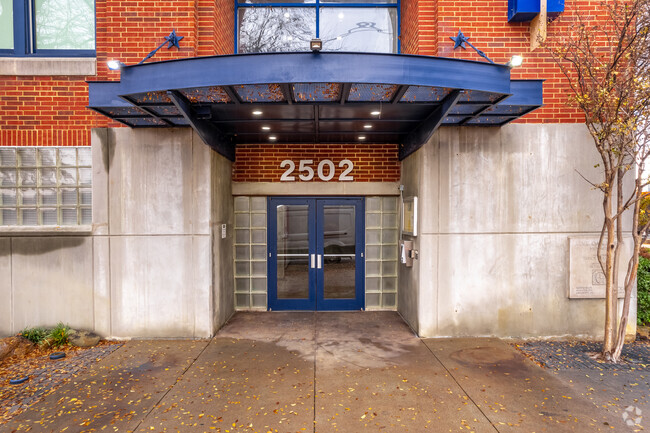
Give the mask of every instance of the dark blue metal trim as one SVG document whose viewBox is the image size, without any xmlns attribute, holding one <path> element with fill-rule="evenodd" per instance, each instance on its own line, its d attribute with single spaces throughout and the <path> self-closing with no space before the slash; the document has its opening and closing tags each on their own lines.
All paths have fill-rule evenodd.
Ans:
<svg viewBox="0 0 650 433">
<path fill-rule="evenodd" d="M 508 22 L 525 22 L 532 21 L 540 12 L 540 0 L 508 0 Z M 565 9 L 564 0 L 547 0 L 547 16 L 551 19 L 556 19 Z"/>
<path fill-rule="evenodd" d="M 113 81 L 88 81 L 89 91 L 89 107 L 133 107 L 133 104 L 128 103 L 120 97 L 121 94 L 120 89 L 121 83 Z"/>
<path fill-rule="evenodd" d="M 267 239 L 268 307 L 272 310 L 354 310 L 363 309 L 365 304 L 365 205 L 363 197 L 350 197 L 338 198 L 311 196 L 309 197 L 268 197 L 267 202 L 267 212 L 268 218 Z M 308 217 L 309 243 L 308 254 L 323 254 L 323 228 L 324 214 L 323 210 L 325 205 L 338 205 L 342 204 L 355 206 L 355 253 L 356 257 L 355 286 L 355 299 L 324 299 L 323 293 L 324 267 L 320 269 L 309 269 L 309 299 L 277 299 L 277 216 L 276 207 L 283 204 L 296 205 L 308 205 Z"/>
<path fill-rule="evenodd" d="M 539 106 L 543 105 L 543 82 L 546 80 L 511 80 L 511 96 L 498 104 L 499 105 L 524 105 Z"/>
<path fill-rule="evenodd" d="M 447 95 L 440 105 L 437 106 L 432 113 L 425 120 L 406 136 L 400 145 L 399 150 L 399 160 L 402 160 L 423 146 L 431 137 L 440 125 L 447 114 L 456 104 L 460 98 L 461 94 L 460 90 L 454 90 Z"/>
<path fill-rule="evenodd" d="M 13 0 L 14 46 L 14 50 L 0 50 L 0 56 L 13 57 L 96 57 L 96 49 L 90 50 L 85 50 L 63 49 L 59 50 L 53 49 L 37 49 L 36 42 L 36 34 L 35 11 L 34 0 Z M 97 38 L 96 14 L 95 15 L 95 45 Z"/>
<path fill-rule="evenodd" d="M 242 8 L 255 8 L 278 7 L 307 8 L 396 8 L 398 7 L 396 3 L 317 3 L 294 3 L 279 2 L 275 3 L 237 3 L 235 7 Z"/>
<path fill-rule="evenodd" d="M 204 142 L 218 153 L 232 161 L 235 161 L 235 145 L 213 124 L 206 120 L 197 118 L 196 114 L 193 110 L 190 102 L 178 91 L 175 90 L 166 92 L 174 104 L 191 126 L 197 132 Z"/>
<path fill-rule="evenodd" d="M 309 278 L 308 299 L 278 299 L 277 294 L 277 213 L 275 210 L 278 205 L 286 204 L 291 205 L 308 205 L 308 239 L 309 245 L 308 254 L 316 254 L 316 244 L 315 240 L 316 234 L 315 200 L 310 198 L 282 197 L 269 197 L 267 203 L 268 226 L 267 231 L 267 248 L 268 252 L 267 256 L 268 306 L 269 310 L 315 310 L 316 306 L 316 280 L 315 269 L 309 269 Z"/>
<path fill-rule="evenodd" d="M 271 53 L 230 55 L 173 60 L 123 67 L 119 92 L 123 95 L 161 90 L 222 85 L 238 85 L 268 83 L 340 82 L 367 83 L 387 83 L 467 89 L 506 94 L 510 94 L 510 70 L 504 65 L 494 65 L 481 62 L 447 58 L 389 54 L 322 52 L 317 54 L 307 52 L 303 53 Z"/>
<path fill-rule="evenodd" d="M 401 22 L 400 18 L 401 14 L 401 0 L 394 3 L 322 3 L 318 0 L 313 3 L 295 3 L 279 2 L 257 3 L 242 3 L 235 0 L 234 5 L 235 10 L 234 17 L 234 53 L 238 54 L 238 30 L 239 8 L 263 8 L 274 7 L 297 8 L 310 8 L 315 9 L 316 15 L 316 32 L 315 37 L 320 38 L 320 8 L 394 8 L 397 12 L 397 53 L 401 53 L 401 42 L 400 38 L 401 34 Z"/>
<path fill-rule="evenodd" d="M 348 197 L 344 198 L 335 198 L 317 199 L 317 227 L 316 231 L 317 239 L 317 254 L 324 256 L 324 207 L 330 205 L 353 205 L 355 209 L 355 299 L 325 299 L 324 294 L 324 287 L 325 283 L 324 273 L 326 264 L 323 259 L 322 269 L 317 269 L 317 293 L 316 304 L 317 310 L 324 311 L 360 310 L 364 308 L 365 304 L 365 263 L 364 259 L 365 245 L 365 208 L 363 198 L 353 197 Z"/>
</svg>

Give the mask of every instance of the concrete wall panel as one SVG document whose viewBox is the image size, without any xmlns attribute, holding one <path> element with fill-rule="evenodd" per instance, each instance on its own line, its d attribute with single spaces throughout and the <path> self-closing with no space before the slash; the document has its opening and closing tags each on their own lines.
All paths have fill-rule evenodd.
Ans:
<svg viewBox="0 0 650 433">
<path fill-rule="evenodd" d="M 12 327 L 13 316 L 12 311 L 13 299 L 11 279 L 12 278 L 11 259 L 11 239 L 7 238 L 0 238 L 0 299 L 3 299 L 0 303 L 0 337 L 7 336 L 13 332 Z"/>
<path fill-rule="evenodd" d="M 408 268 L 398 262 L 398 311 L 415 332 L 419 332 L 419 321 L 418 317 L 420 265 L 420 261 L 414 261 L 412 268 Z M 403 195 L 406 197 L 415 196 L 421 197 L 422 193 L 421 188 L 422 187 L 421 178 L 422 156 L 424 152 L 421 148 L 413 155 L 402 162 L 401 175 L 401 182 L 404 187 Z M 414 238 L 414 248 L 419 249 L 419 238 Z M 423 214 L 420 206 L 419 210 L 418 219 L 420 222 Z M 437 135 L 433 140 L 437 143 Z"/>
<path fill-rule="evenodd" d="M 109 201 L 110 231 L 111 235 L 134 234 L 192 234 L 196 225 L 193 220 L 193 209 L 195 193 L 193 189 L 193 154 L 190 129 L 132 129 L 120 128 L 109 131 L 114 135 L 109 153 L 113 154 L 109 169 Z M 204 202 L 208 204 L 208 196 Z"/>
<path fill-rule="evenodd" d="M 414 240 L 421 257 L 410 271 L 400 264 L 400 312 L 409 321 L 416 316 L 420 336 L 450 336 L 483 335 L 512 336 L 602 335 L 603 300 L 572 300 L 568 298 L 569 271 L 568 236 L 599 234 L 601 217 L 600 197 L 580 175 L 597 181 L 599 172 L 594 166 L 599 161 L 592 140 L 584 125 L 533 124 L 513 124 L 502 128 L 442 127 L 431 140 L 402 163 L 402 181 L 405 186 L 405 196 L 418 194 L 420 207 L 419 219 L 420 236 Z M 417 304 L 417 316 L 413 315 L 410 306 Z"/>
<path fill-rule="evenodd" d="M 193 236 L 125 236 L 111 238 L 110 253 L 111 262 L 112 334 L 117 337 L 192 337 L 209 335 L 209 330 L 197 329 L 196 323 L 209 323 L 209 317 L 196 317 L 206 313 L 204 309 L 197 311 L 197 306 L 208 298 L 205 285 L 194 286 L 195 268 L 204 269 L 205 258 L 198 259 L 199 264 L 195 263 Z M 200 240 L 195 244 L 200 247 Z"/>
<path fill-rule="evenodd" d="M 491 232 L 495 233 L 528 232 L 587 232 L 599 230 L 601 212 L 598 194 L 579 174 L 593 180 L 598 178 L 598 170 L 594 168 L 599 159 L 585 126 L 579 124 L 553 125 L 513 124 L 500 128 L 443 128 L 440 132 L 440 231 L 447 233 L 474 233 Z"/>
<path fill-rule="evenodd" d="M 85 329 L 93 329 L 94 324 L 93 285 L 93 261 L 92 238 L 88 237 L 28 237 L 12 239 L 12 270 L 14 309 L 14 328 L 11 332 L 16 332 L 28 326 L 51 326 L 62 322 L 74 327 Z"/>
<path fill-rule="evenodd" d="M 115 148 L 110 146 L 109 136 L 113 136 L 115 131 L 104 129 L 93 129 L 91 134 L 92 168 L 92 206 L 93 234 L 98 235 L 105 235 L 109 234 L 109 205 L 108 176 L 110 161 L 113 155 L 109 152 Z"/>
<path fill-rule="evenodd" d="M 93 282 L 94 304 L 94 328 L 96 333 L 103 336 L 111 336 L 111 307 L 110 284 L 110 255 L 109 238 L 104 236 L 94 236 L 93 239 Z"/>
<path fill-rule="evenodd" d="M 194 292 L 194 328 L 193 337 L 207 338 L 213 335 L 212 312 L 213 312 L 212 301 L 213 296 L 211 236 L 192 236 L 192 278 L 191 285 Z"/>
<path fill-rule="evenodd" d="M 433 321 L 434 314 L 423 316 L 422 333 L 451 336 L 476 335 L 494 335 L 524 337 L 573 334 L 580 335 L 598 335 L 601 331 L 601 312 L 604 304 L 602 300 L 583 300 L 577 301 L 568 299 L 568 252 L 566 234 L 477 234 L 473 235 L 440 235 L 440 251 L 445 251 L 440 256 L 440 269 L 449 271 L 440 273 L 439 278 L 437 313 L 437 323 Z"/>
<path fill-rule="evenodd" d="M 192 216 L 192 234 L 210 234 L 211 200 L 211 188 L 212 168 L 211 154 L 215 152 L 199 139 L 197 134 L 193 133 L 192 138 L 192 191 L 193 195 Z"/>
<path fill-rule="evenodd" d="M 214 332 L 223 325 L 234 312 L 234 279 L 233 258 L 234 226 L 234 205 L 231 190 L 231 181 L 232 163 L 215 152 L 211 151 L 212 180 L 211 184 L 212 198 L 211 196 L 212 207 L 211 218 L 213 233 L 213 243 L 212 247 L 213 261 L 213 309 L 214 313 L 213 324 Z M 226 239 L 221 238 L 221 224 L 226 224 Z M 194 142 L 199 142 L 198 136 Z"/>
</svg>

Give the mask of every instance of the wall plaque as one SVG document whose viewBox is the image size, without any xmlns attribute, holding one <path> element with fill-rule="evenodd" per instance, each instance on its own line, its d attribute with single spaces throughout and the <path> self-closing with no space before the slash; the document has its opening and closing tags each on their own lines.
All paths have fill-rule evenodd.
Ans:
<svg viewBox="0 0 650 433">
<path fill-rule="evenodd" d="M 570 265 L 569 269 L 570 275 L 570 285 L 569 298 L 605 298 L 605 276 L 599 263 L 596 255 L 599 238 L 591 236 L 589 237 L 569 237 L 570 261 Z M 624 297 L 624 292 L 623 287 L 628 261 L 631 255 L 628 247 L 629 242 L 623 244 L 620 262 L 618 283 L 619 287 L 618 298 Z"/>
</svg>

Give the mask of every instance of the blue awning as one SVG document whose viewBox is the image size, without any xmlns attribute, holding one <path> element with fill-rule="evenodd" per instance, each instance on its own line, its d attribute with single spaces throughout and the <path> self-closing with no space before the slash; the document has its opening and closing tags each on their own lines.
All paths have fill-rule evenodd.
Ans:
<svg viewBox="0 0 650 433">
<path fill-rule="evenodd" d="M 499 126 L 518 118 L 542 105 L 542 80 L 510 80 L 510 70 L 504 65 L 445 58 L 388 54 L 307 52 L 291 53 L 249 54 L 192 58 L 123 67 L 120 82 L 89 82 L 89 108 L 131 127 L 193 127 L 207 144 L 233 160 L 235 145 L 242 143 L 277 142 L 300 143 L 348 143 L 361 141 L 375 143 L 400 143 L 400 158 L 404 158 L 425 143 L 440 125 Z"/>
</svg>

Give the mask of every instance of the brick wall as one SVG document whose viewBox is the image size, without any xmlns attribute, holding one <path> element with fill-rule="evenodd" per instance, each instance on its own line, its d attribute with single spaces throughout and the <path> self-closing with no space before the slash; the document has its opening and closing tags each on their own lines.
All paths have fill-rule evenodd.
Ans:
<svg viewBox="0 0 650 433">
<path fill-rule="evenodd" d="M 389 144 L 367 144 L 363 143 L 341 144 L 320 144 L 316 147 L 312 144 L 296 144 L 266 143 L 250 145 L 238 145 L 236 153 L 236 161 L 233 167 L 233 181 L 248 182 L 278 182 L 287 168 L 280 168 L 281 162 L 286 159 L 292 160 L 296 166 L 296 170 L 292 173 L 299 182 L 299 160 L 304 159 L 310 159 L 315 162 L 311 166 L 317 173 L 317 166 L 324 158 L 332 161 L 336 169 L 335 177 L 329 182 L 338 181 L 339 175 L 343 172 L 343 168 L 338 167 L 340 161 L 347 158 L 353 162 L 354 168 L 350 174 L 354 177 L 354 182 L 391 182 L 398 181 L 400 177 L 400 165 L 398 158 L 397 145 Z M 318 175 L 314 175 L 312 182 L 320 182 Z"/>
<path fill-rule="evenodd" d="M 173 28 L 183 37 L 180 50 L 163 48 L 153 57 L 156 61 L 207 55 L 233 53 L 234 0 L 178 0 L 156 1 L 96 0 L 98 74 L 93 77 L 66 77 L 0 76 L 0 145 L 88 145 L 90 140 L 90 127 L 122 126 L 88 110 L 86 80 L 119 80 L 119 72 L 109 71 L 105 65 L 108 59 L 118 59 L 127 64 L 137 63 L 161 42 Z M 453 51 L 453 44 L 448 37 L 457 34 L 459 27 L 478 48 L 484 50 L 495 62 L 504 63 L 514 54 L 524 54 L 524 66 L 512 71 L 512 78 L 545 78 L 544 107 L 517 121 L 530 123 L 583 122 L 583 116 L 577 109 L 566 106 L 568 88 L 561 73 L 543 50 L 529 51 L 529 27 L 528 23 L 512 24 L 507 23 L 507 0 L 402 0 L 401 44 L 403 53 L 452 57 L 481 60 L 471 49 Z M 566 12 L 549 25 L 549 38 L 561 38 L 575 14 L 578 6 L 584 11 L 594 11 L 600 2 L 589 0 L 566 0 Z"/>
<path fill-rule="evenodd" d="M 0 76 L 0 145 L 36 145 L 69 146 L 90 144 L 90 129 L 94 127 L 118 127 L 123 126 L 85 108 L 88 103 L 88 93 L 87 80 L 119 80 L 119 72 L 109 70 L 105 63 L 111 59 L 118 59 L 126 64 L 136 64 L 158 46 L 173 29 L 184 38 L 180 43 L 181 49 L 163 47 L 152 60 L 157 61 L 198 56 L 198 55 L 233 54 L 234 2 L 227 0 L 196 0 L 144 1 L 96 0 L 96 21 L 97 75 L 89 77 Z"/>
<path fill-rule="evenodd" d="M 544 49 L 530 50 L 530 36 L 529 23 L 507 23 L 508 0 L 438 0 L 438 18 L 437 33 L 423 33 L 420 29 L 420 52 L 424 55 L 425 47 L 434 46 L 433 38 L 437 38 L 437 56 L 451 57 L 483 61 L 471 48 L 453 50 L 454 43 L 448 37 L 456 35 L 460 28 L 477 48 L 483 51 L 496 63 L 506 63 L 513 54 L 524 55 L 524 63 L 522 67 L 514 69 L 511 74 L 512 79 L 544 79 L 544 107 L 516 121 L 520 123 L 578 123 L 584 121 L 584 117 L 578 109 L 567 105 L 567 97 L 570 92 L 564 77 Z M 565 12 L 548 25 L 548 40 L 558 40 L 568 32 L 570 23 L 579 9 L 584 16 L 595 16 L 595 12 L 601 2 L 586 0 L 566 0 L 565 5 Z M 421 17 L 420 26 L 424 25 Z"/>
</svg>

